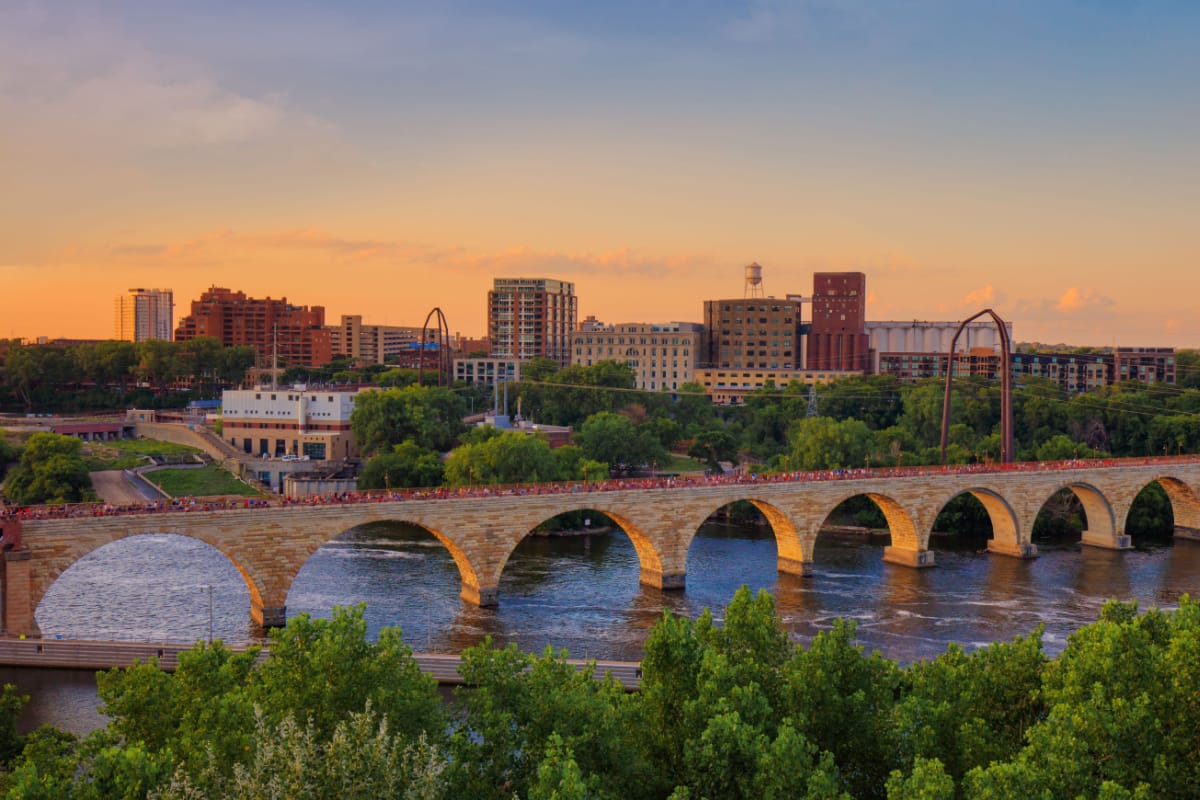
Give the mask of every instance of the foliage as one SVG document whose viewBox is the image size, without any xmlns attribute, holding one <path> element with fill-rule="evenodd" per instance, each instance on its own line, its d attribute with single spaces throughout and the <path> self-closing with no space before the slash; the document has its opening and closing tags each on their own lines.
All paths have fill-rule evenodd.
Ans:
<svg viewBox="0 0 1200 800">
<path fill-rule="evenodd" d="M 280 721 L 290 713 L 301 713 L 314 725 L 318 735 L 327 736 L 350 712 L 366 710 L 367 703 L 389 719 L 389 725 L 399 733 L 415 737 L 421 731 L 436 731 L 445 721 L 435 681 L 420 671 L 409 647 L 402 642 L 399 628 L 384 628 L 374 643 L 366 641 L 366 624 L 361 605 L 354 609 L 336 608 L 330 620 L 314 619 L 302 614 L 290 620 L 286 628 L 271 631 L 270 658 L 251 674 L 248 686 L 249 698 L 263 709 L 269 720 Z"/>
<path fill-rule="evenodd" d="M 592 669 L 579 670 L 565 661 L 565 651 L 557 653 L 548 648 L 539 658 L 522 653 L 513 645 L 495 650 L 489 641 L 464 652 L 460 673 L 471 688 L 456 691 L 460 722 L 450 738 L 451 763 L 450 778 L 453 796 L 487 798 L 529 795 L 552 796 L 552 789 L 565 784 L 571 796 L 579 796 L 586 786 L 586 796 L 617 798 L 645 797 L 654 776 L 635 738 L 628 735 L 633 726 L 634 699 L 612 678 L 597 679 Z"/>
<path fill-rule="evenodd" d="M 411 441 L 421 448 L 441 452 L 448 450 L 463 430 L 461 419 L 465 411 L 462 398 L 449 389 L 414 385 L 409 387 L 363 392 L 357 395 L 354 410 L 351 415 L 351 428 L 360 451 L 370 457 L 407 441 Z"/>
<path fill-rule="evenodd" d="M 707 469 L 714 472 L 720 472 L 720 461 L 734 462 L 737 457 L 736 439 L 727 431 L 716 427 L 699 430 L 693 435 L 691 444 L 688 449 L 688 455 L 698 460 L 703 461 Z"/>
<path fill-rule="evenodd" d="M 523 381 L 515 387 L 524 418 L 549 424 L 577 426 L 590 416 L 603 411 L 614 412 L 635 401 L 646 401 L 648 395 L 634 392 L 635 378 L 632 368 L 624 362 L 601 361 L 589 366 L 573 365 L 551 373 L 548 368 L 531 370 L 528 365 L 522 369 Z"/>
<path fill-rule="evenodd" d="M 1060 658 L 1046 667 L 1041 693 L 1048 711 L 1028 732 L 1026 745 L 1011 761 L 973 770 L 964 782 L 971 793 L 1024 791 L 1036 787 L 1038 795 L 1056 797 L 1097 796 L 1120 797 L 1148 796 L 1167 798 L 1193 797 L 1200 780 L 1200 766 L 1195 757 L 1195 731 L 1200 729 L 1200 702 L 1195 689 L 1200 672 L 1200 604 L 1185 598 L 1176 612 L 1153 610 L 1139 616 L 1135 605 L 1112 602 L 1105 605 L 1099 621 L 1074 633 Z"/>
<path fill-rule="evenodd" d="M 818 388 L 818 401 L 821 414 L 838 420 L 855 419 L 862 421 L 872 430 L 886 429 L 897 423 L 903 407 L 901 403 L 901 387 L 898 379 L 890 375 L 873 375 L 858 377 L 849 377 Z"/>
<path fill-rule="evenodd" d="M 517 483 L 561 480 L 565 477 L 562 464 L 543 437 L 516 431 L 502 431 L 481 442 L 461 445 L 452 451 L 445 462 L 445 482 L 452 486 L 513 484 Z"/>
<path fill-rule="evenodd" d="M 83 778 L 107 769 L 127 784 L 135 776 L 142 789 L 128 796 L 144 796 L 146 788 L 170 784 L 166 797 L 255 796 L 263 780 L 317 781 L 323 789 L 319 797 L 340 797 L 337 787 L 391 785 L 385 781 L 424 773 L 432 781 L 440 774 L 440 748 L 447 721 L 433 680 L 421 672 L 397 629 L 384 629 L 376 642 L 367 642 L 362 606 L 355 609 L 336 609 L 330 620 L 314 620 L 303 614 L 270 635 L 271 658 L 257 664 L 257 648 L 236 654 L 218 642 L 181 653 L 175 673 L 163 673 L 154 661 L 98 674 L 97 685 L 109 726 L 80 743 L 39 741 L 36 753 L 29 744 L 13 769 L 24 785 L 44 786 L 49 794 L 32 796 L 84 797 L 76 770 L 64 767 L 64 762 L 88 764 Z M 317 752 L 326 757 L 302 768 L 278 770 L 301 752 Z M 256 774 L 252 766 L 273 763 L 275 776 Z M 365 788 L 356 797 L 374 796 Z"/>
<path fill-rule="evenodd" d="M 27 409 L 68 411 L 125 407 L 129 405 L 153 405 L 152 394 L 165 399 L 172 389 L 185 391 L 169 401 L 181 406 L 191 399 L 217 396 L 222 387 L 238 385 L 254 362 L 255 354 L 251 346 L 223 347 L 211 337 L 199 337 L 185 342 L 148 341 L 138 342 L 108 341 L 64 347 L 56 345 L 17 345 L 8 350 L 0 377 L 0 399 L 7 395 Z M 135 383 L 144 383 L 149 393 L 144 396 L 137 394 Z"/>
<path fill-rule="evenodd" d="M 91 481 L 81 454 L 81 442 L 73 437 L 40 432 L 30 436 L 23 449 L 19 463 L 9 474 L 5 484 L 5 493 L 11 501 L 22 504 L 79 502 L 85 499 L 85 492 L 91 489 Z"/>
<path fill-rule="evenodd" d="M 1147 536 L 1168 537 L 1172 535 L 1174 530 L 1174 515 L 1170 500 L 1163 488 L 1157 481 L 1149 484 L 1139 492 L 1130 508 L 1125 527 L 1126 533 L 1132 536 Z"/>
<path fill-rule="evenodd" d="M 250 747 L 255 756 L 249 764 L 236 763 L 230 771 L 213 755 L 195 778 L 180 770 L 156 797 L 160 800 L 196 800 L 219 797 L 228 800 L 256 800 L 267 797 L 308 798 L 315 800 L 372 800 L 385 797 L 438 798 L 446 796 L 443 775 L 446 765 L 442 749 L 420 735 L 414 742 L 391 732 L 387 719 L 368 706 L 364 711 L 351 713 L 348 718 L 339 722 L 328 739 L 321 738 L 311 723 L 302 726 L 291 715 L 272 725 L 260 711 L 255 716 L 255 728 Z"/>
<path fill-rule="evenodd" d="M 874 440 L 869 429 L 861 421 L 850 419 L 838 422 L 828 417 L 813 417 L 800 420 L 794 427 L 790 454 L 785 462 L 788 469 L 801 470 L 823 470 L 864 467 L 873 448 Z"/>
<path fill-rule="evenodd" d="M 17 722 L 29 700 L 28 696 L 20 694 L 15 686 L 11 684 L 4 684 L 0 697 L 0 768 L 6 767 L 24 746 L 23 738 L 17 734 Z"/>
<path fill-rule="evenodd" d="M 10 442 L 4 430 L 0 428 L 0 479 L 3 479 L 10 464 L 19 459 L 21 450 L 18 446 Z"/>
<path fill-rule="evenodd" d="M 445 471 L 438 452 L 422 448 L 413 441 L 407 441 L 393 446 L 390 452 L 381 453 L 370 460 L 359 474 L 358 487 L 364 489 L 379 489 L 409 487 L 428 487 L 441 485 Z"/>
<path fill-rule="evenodd" d="M 464 652 L 461 672 L 469 688 L 458 689 L 451 716 L 394 629 L 367 643 L 362 609 L 336 611 L 331 621 L 298 617 L 272 635 L 270 659 L 202 643 L 181 655 L 176 673 L 163 673 L 153 662 L 100 674 L 97 680 L 109 726 L 81 740 L 48 728 L 20 738 L 11 726 L 24 701 L 9 688 L 0 699 L 10 763 L 0 778 L 0 791 L 11 798 L 203 798 L 207 797 L 416 798 L 782 798 L 923 800 L 1088 797 L 1116 800 L 1192 798 L 1200 781 L 1196 734 L 1200 722 L 1200 605 L 1184 596 L 1176 610 L 1141 613 L 1131 604 L 1109 602 L 1097 622 L 1074 633 L 1057 661 L 1044 658 L 1040 633 L 968 652 L 954 645 L 936 659 L 903 667 L 857 646 L 853 624 L 839 621 L 804 648 L 788 640 L 769 594 L 740 589 L 718 620 L 707 610 L 696 620 L 665 614 L 646 641 L 640 693 L 631 694 L 548 648 L 540 657 L 486 643 Z"/>
<path fill-rule="evenodd" d="M 639 469 L 643 467 L 668 462 L 669 455 L 654 431 L 644 426 L 637 426 L 625 415 L 608 412 L 599 412 L 587 418 L 575 436 L 575 440 L 581 448 L 585 457 L 597 462 L 607 463 L 614 473 Z"/>
</svg>

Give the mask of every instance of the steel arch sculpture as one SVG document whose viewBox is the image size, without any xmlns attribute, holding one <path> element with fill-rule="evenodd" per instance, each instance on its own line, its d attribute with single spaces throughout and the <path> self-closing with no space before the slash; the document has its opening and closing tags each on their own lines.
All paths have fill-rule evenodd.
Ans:
<svg viewBox="0 0 1200 800">
<path fill-rule="evenodd" d="M 945 386 L 940 446 L 942 464 L 946 462 L 952 381 L 955 349 L 959 336 L 969 323 L 984 315 L 989 315 L 997 326 L 1001 342 L 1001 444 L 1000 463 L 1013 463 L 1015 459 L 1013 428 L 1011 343 L 1005 323 L 991 308 L 979 312 L 962 322 L 956 330 L 947 353 Z"/>
<path fill-rule="evenodd" d="M 425 360 L 430 319 L 436 316 L 437 320 L 437 354 L 438 386 L 444 386 L 449 385 L 451 376 L 450 353 L 449 343 L 450 339 L 447 320 L 440 307 L 435 307 L 429 312 L 422 326 L 418 366 L 418 385 L 424 385 Z"/>
</svg>

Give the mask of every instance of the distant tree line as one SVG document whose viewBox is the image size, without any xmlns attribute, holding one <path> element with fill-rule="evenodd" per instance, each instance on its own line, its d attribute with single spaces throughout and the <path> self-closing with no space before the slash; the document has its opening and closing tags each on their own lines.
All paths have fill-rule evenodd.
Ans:
<svg viewBox="0 0 1200 800">
<path fill-rule="evenodd" d="M 616 681 L 565 663 L 566 651 L 530 655 L 486 642 L 465 651 L 460 672 L 466 682 L 446 708 L 432 678 L 422 674 L 397 628 L 368 643 L 362 610 L 336 609 L 330 621 L 299 616 L 271 635 L 270 657 L 258 664 L 255 649 L 236 654 L 218 642 L 181 653 L 173 675 L 150 663 L 100 674 L 97 680 L 107 726 L 82 738 L 46 726 L 20 737 L 15 724 L 25 700 L 9 685 L 0 697 L 0 790 L 7 798 L 166 800 L 276 797 L 348 800 L 388 797 L 559 800 L 784 800 L 978 800 L 1039 798 L 1192 799 L 1200 780 L 1195 738 L 1199 729 L 1200 605 L 1184 596 L 1177 610 L 1139 613 L 1134 605 L 1109 602 L 1095 623 L 1076 631 L 1055 661 L 1044 656 L 1040 632 L 969 652 L 953 644 L 936 659 L 904 666 L 856 645 L 854 622 L 838 621 L 803 647 L 790 640 L 766 591 L 755 596 L 743 587 L 724 611 L 722 625 L 707 610 L 696 621 L 665 614 L 646 640 L 639 693 L 626 693 Z"/>
<path fill-rule="evenodd" d="M 149 341 L 139 342 L 111 341 L 62 347 L 55 345 L 24 345 L 10 341 L 4 349 L 0 366 L 0 406 L 8 410 L 59 413 L 137 406 L 154 407 L 185 405 L 190 399 L 219 397 L 222 388 L 241 384 L 248 369 L 255 364 L 255 353 L 252 347 L 223 347 L 215 338 L 201 337 L 183 342 Z"/>
</svg>

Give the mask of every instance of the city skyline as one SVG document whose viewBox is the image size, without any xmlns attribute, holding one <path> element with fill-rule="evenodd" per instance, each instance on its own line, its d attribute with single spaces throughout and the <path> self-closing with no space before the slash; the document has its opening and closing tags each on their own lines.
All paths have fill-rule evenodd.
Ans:
<svg viewBox="0 0 1200 800">
<path fill-rule="evenodd" d="M 961 319 L 988 305 L 1015 324 L 1018 339 L 1086 345 L 1198 346 L 1196 239 L 1200 161 L 1194 150 L 1200 8 L 1179 1 L 1138 4 L 883 2 L 608 4 L 603 10 L 543 3 L 422 5 L 130 2 L 9 3 L 0 10 L 0 109 L 6 190 L 0 197 L 0 337 L 108 338 L 113 296 L 129 286 L 167 286 L 182 307 L 213 285 L 325 308 L 329 320 L 356 313 L 372 324 L 419 325 L 434 305 L 444 309 L 453 332 L 479 336 L 486 327 L 487 293 L 495 277 L 546 276 L 576 283 L 580 314 L 613 323 L 699 320 L 705 299 L 741 296 L 743 265 L 762 263 L 766 294 L 811 293 L 813 272 L 860 271 L 868 274 L 867 319 Z"/>
</svg>

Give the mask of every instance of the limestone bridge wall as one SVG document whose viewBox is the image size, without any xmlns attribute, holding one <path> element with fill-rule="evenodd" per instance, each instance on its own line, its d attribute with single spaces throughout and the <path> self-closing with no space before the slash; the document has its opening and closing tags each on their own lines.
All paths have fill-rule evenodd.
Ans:
<svg viewBox="0 0 1200 800">
<path fill-rule="evenodd" d="M 1065 488 L 1077 494 L 1087 514 L 1084 544 L 1123 550 L 1131 545 L 1124 526 L 1135 496 L 1150 483 L 1160 483 L 1172 501 L 1177 536 L 1200 538 L 1200 461 L 1051 470 L 866 477 L 839 480 L 699 485 L 665 488 L 379 502 L 25 521 L 21 525 L 22 548 L 4 553 L 4 629 L 10 634 L 36 635 L 35 610 L 51 583 L 77 560 L 105 544 L 138 534 L 169 533 L 200 539 L 221 552 L 238 568 L 250 590 L 252 621 L 263 626 L 283 625 L 289 588 L 307 558 L 323 544 L 358 525 L 385 520 L 413 523 L 427 530 L 447 547 L 461 572 L 463 600 L 480 605 L 496 605 L 501 572 L 514 549 L 534 527 L 564 512 L 587 510 L 605 513 L 631 538 L 639 557 L 642 583 L 663 589 L 683 589 L 690 543 L 703 522 L 716 510 L 737 500 L 748 500 L 764 514 L 776 536 L 780 572 L 809 575 L 818 531 L 830 512 L 847 498 L 866 494 L 886 515 L 891 538 L 884 560 L 920 568 L 936 563 L 928 545 L 934 521 L 947 502 L 966 492 L 979 499 L 990 515 L 994 533 L 987 547 L 993 553 L 1026 558 L 1037 555 L 1030 538 L 1036 515 L 1054 494 Z"/>
</svg>

